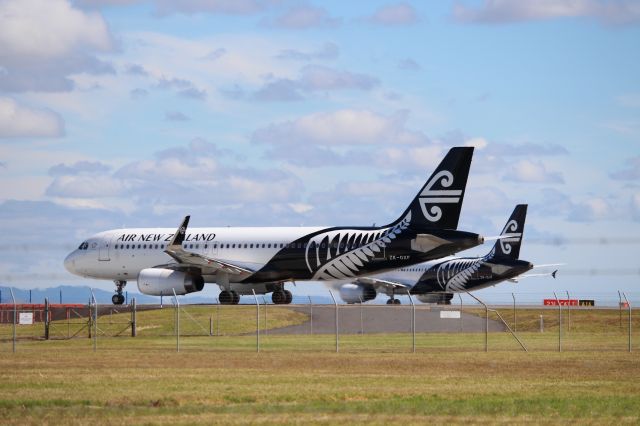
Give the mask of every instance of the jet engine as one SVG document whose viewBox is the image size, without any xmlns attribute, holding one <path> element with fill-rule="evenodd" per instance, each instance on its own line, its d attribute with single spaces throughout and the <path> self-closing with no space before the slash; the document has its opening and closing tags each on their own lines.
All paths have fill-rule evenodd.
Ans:
<svg viewBox="0 0 640 426">
<path fill-rule="evenodd" d="M 340 296 L 347 304 L 350 304 L 364 302 L 375 299 L 377 293 L 373 285 L 369 284 L 364 284 L 348 283 L 341 286 L 339 290 Z"/>
<path fill-rule="evenodd" d="M 424 303 L 439 304 L 443 304 L 447 305 L 451 304 L 451 301 L 453 297 L 453 293 L 428 293 L 416 295 L 419 301 Z"/>
<path fill-rule="evenodd" d="M 137 283 L 139 291 L 144 294 L 158 296 L 163 295 L 167 296 L 173 294 L 173 289 L 177 295 L 183 295 L 194 292 L 201 291 L 204 287 L 204 281 L 203 276 L 174 270 L 158 268 L 148 268 L 142 270 L 138 277 Z"/>
</svg>

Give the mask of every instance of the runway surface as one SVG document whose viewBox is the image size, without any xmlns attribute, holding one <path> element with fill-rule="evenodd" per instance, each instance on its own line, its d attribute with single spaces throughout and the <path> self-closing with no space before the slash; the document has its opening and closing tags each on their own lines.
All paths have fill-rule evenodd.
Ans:
<svg viewBox="0 0 640 426">
<path fill-rule="evenodd" d="M 340 305 L 338 309 L 338 316 L 339 332 L 348 334 L 369 333 L 402 333 L 411 332 L 411 306 L 402 305 L 398 306 L 378 305 Z M 416 324 L 416 332 L 485 332 L 485 318 L 462 312 L 461 318 L 454 319 L 440 318 L 441 307 L 416 306 L 415 312 Z M 312 310 L 312 320 L 300 325 L 268 330 L 268 334 L 310 334 L 312 325 L 314 334 L 335 334 L 335 310 L 333 305 L 300 306 L 287 306 L 287 308 L 310 315 Z M 502 331 L 507 328 L 500 322 L 489 320 L 489 331 Z M 271 304 L 268 309 L 280 309 Z M 449 307 L 447 311 L 458 311 Z"/>
</svg>

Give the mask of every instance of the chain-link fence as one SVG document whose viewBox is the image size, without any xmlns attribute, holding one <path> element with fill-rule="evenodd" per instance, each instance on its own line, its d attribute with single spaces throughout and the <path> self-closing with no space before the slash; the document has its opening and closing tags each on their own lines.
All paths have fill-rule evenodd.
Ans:
<svg viewBox="0 0 640 426">
<path fill-rule="evenodd" d="M 69 347 L 78 348 L 78 342 L 91 341 L 95 349 L 148 348 L 185 350 L 328 351 L 348 352 L 369 351 L 395 352 L 454 351 L 632 351 L 639 343 L 640 317 L 634 312 L 631 302 L 621 293 L 619 306 L 594 306 L 582 299 L 560 298 L 552 294 L 538 305 L 519 303 L 514 294 L 512 304 L 486 305 L 470 296 L 458 297 L 449 305 L 418 304 L 413 298 L 401 305 L 356 304 L 350 305 L 335 303 L 315 303 L 313 297 L 297 297 L 293 305 L 273 305 L 268 298 L 260 296 L 242 300 L 253 304 L 228 305 L 214 304 L 178 304 L 179 298 L 166 298 L 163 305 L 136 305 L 134 298 L 127 305 L 63 304 L 35 304 L 5 303 L 0 305 L 0 351 L 42 350 L 47 346 L 42 342 L 77 342 Z"/>
</svg>

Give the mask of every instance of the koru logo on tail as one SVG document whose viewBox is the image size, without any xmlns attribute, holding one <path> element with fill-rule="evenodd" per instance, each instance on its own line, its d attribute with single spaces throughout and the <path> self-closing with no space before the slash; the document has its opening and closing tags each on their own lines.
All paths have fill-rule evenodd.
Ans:
<svg viewBox="0 0 640 426">
<path fill-rule="evenodd" d="M 503 236 L 508 236 L 507 238 L 503 238 L 499 240 L 502 251 L 506 254 L 510 254 L 512 248 L 511 243 L 517 243 L 520 241 L 522 233 L 514 232 L 518 230 L 518 225 L 517 221 L 512 219 L 505 226 L 501 234 Z"/>
<path fill-rule="evenodd" d="M 431 222 L 436 222 L 440 220 L 442 216 L 442 208 L 436 204 L 447 203 L 459 203 L 462 195 L 462 190 L 432 190 L 433 186 L 439 182 L 442 187 L 447 188 L 453 184 L 454 180 L 454 176 L 450 171 L 442 170 L 432 177 L 428 182 L 424 189 L 420 194 L 419 200 L 422 212 L 425 218 Z"/>
</svg>

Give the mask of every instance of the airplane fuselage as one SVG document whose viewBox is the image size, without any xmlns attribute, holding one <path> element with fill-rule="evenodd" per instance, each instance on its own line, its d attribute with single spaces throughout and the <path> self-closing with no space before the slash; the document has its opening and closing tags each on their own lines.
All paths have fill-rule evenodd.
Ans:
<svg viewBox="0 0 640 426">
<path fill-rule="evenodd" d="M 417 295 L 442 292 L 455 293 L 482 289 L 516 277 L 534 268 L 530 262 L 516 259 L 481 257 L 465 257 L 449 256 L 444 258 L 400 268 L 397 270 L 373 275 L 378 279 L 402 283 L 409 287 L 411 294 Z"/>
<path fill-rule="evenodd" d="M 479 244 L 483 238 L 476 234 L 453 230 L 434 230 L 429 232 L 430 244 L 426 245 L 416 243 L 419 234 L 409 227 L 399 228 L 360 227 L 356 228 L 289 227 L 247 228 L 190 228 L 182 245 L 185 251 L 243 266 L 254 272 L 249 275 L 228 275 L 229 282 L 259 283 L 298 280 L 323 280 L 342 279 L 381 272 L 444 256 Z M 88 239 L 65 259 L 65 266 L 73 273 L 90 278 L 128 281 L 136 279 L 143 269 L 167 265 L 176 265 L 175 260 L 164 251 L 176 230 L 170 228 L 137 228 L 106 231 L 96 234 Z M 211 275 L 203 274 L 204 282 L 217 282 L 216 274 Z"/>
</svg>

